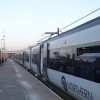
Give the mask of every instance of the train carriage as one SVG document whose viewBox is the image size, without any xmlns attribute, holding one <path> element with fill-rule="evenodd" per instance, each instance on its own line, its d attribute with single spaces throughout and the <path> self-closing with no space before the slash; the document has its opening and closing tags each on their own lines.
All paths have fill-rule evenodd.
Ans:
<svg viewBox="0 0 100 100">
<path fill-rule="evenodd" d="M 23 64 L 24 68 L 28 69 L 26 70 L 31 70 L 31 64 L 30 66 L 31 60 L 31 56 L 30 52 L 31 54 L 30 50 L 32 49 L 28 48 L 24 50 L 23 51 Z"/>
<path fill-rule="evenodd" d="M 82 69 L 82 66 L 80 71 L 78 65 L 82 58 L 81 57 L 80 61 L 77 61 L 76 58 L 81 56 L 82 55 L 87 53 L 91 54 L 92 57 L 93 53 L 100 53 L 100 17 L 97 18 L 86 23 L 80 26 L 66 32 L 62 34 L 48 40 L 41 43 L 43 45 L 44 45 L 43 49 L 44 51 L 41 52 L 42 57 L 41 62 L 43 61 L 43 67 L 41 63 L 40 66 L 41 68 L 42 66 L 44 72 L 42 72 L 44 77 L 47 78 L 48 78 L 49 81 L 58 87 L 62 89 L 66 92 L 70 94 L 76 98 L 80 100 L 98 100 L 98 98 L 100 98 L 98 93 L 100 93 L 100 86 L 99 81 L 95 81 L 98 76 L 98 80 L 100 80 L 100 69 L 99 67 L 96 73 L 95 69 L 94 70 L 94 74 L 92 72 L 87 71 L 87 73 L 84 71 L 81 70 L 85 70 L 92 70 L 92 65 L 91 67 L 87 65 L 87 69 L 83 67 Z M 91 77 L 96 74 L 97 72 L 98 73 L 98 75 L 93 79 L 91 79 Z M 98 65 L 100 65 L 100 59 L 97 60 L 99 60 Z M 96 55 L 94 58 L 97 59 Z M 44 54 L 42 54 L 42 52 L 46 53 Z M 86 77 L 82 77 L 85 76 L 87 75 L 87 77 Z M 82 76 L 81 74 L 85 74 Z M 88 79 L 86 78 L 88 77 L 89 77 Z M 96 60 L 93 62 L 94 63 Z M 99 92 L 96 92 L 97 91 Z"/>
<path fill-rule="evenodd" d="M 31 49 L 31 67 L 33 74 L 36 74 L 34 75 L 38 77 L 39 75 L 40 77 L 40 70 L 39 72 L 40 64 L 40 45 L 38 44 L 39 45 L 34 45 Z"/>
<path fill-rule="evenodd" d="M 100 98 L 100 94 L 99 96 L 100 90 L 100 17 L 98 17 L 77 27 L 63 33 L 34 45 L 23 52 L 23 62 L 24 66 L 30 69 L 37 77 L 41 77 L 45 79 L 46 80 L 48 80 L 53 84 L 67 93 L 79 100 L 99 100 Z M 26 63 L 27 61 L 27 65 Z"/>
</svg>

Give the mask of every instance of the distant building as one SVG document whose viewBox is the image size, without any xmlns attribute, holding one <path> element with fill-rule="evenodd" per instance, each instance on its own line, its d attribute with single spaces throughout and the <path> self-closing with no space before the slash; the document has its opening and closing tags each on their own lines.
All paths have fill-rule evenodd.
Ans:
<svg viewBox="0 0 100 100">
<path fill-rule="evenodd" d="M 0 49 L 0 64 L 4 63 L 7 59 L 8 58 L 9 58 L 15 55 L 16 53 L 16 51 L 2 51 L 2 54 Z"/>
<path fill-rule="evenodd" d="M 15 55 L 16 53 L 16 51 L 6 51 L 7 58 L 9 58 Z"/>
</svg>

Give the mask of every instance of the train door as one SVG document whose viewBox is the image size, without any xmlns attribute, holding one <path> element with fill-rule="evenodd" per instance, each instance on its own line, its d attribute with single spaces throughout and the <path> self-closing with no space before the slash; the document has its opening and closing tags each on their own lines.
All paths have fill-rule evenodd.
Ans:
<svg viewBox="0 0 100 100">
<path fill-rule="evenodd" d="M 26 56 L 25 58 L 26 54 L 25 56 L 25 50 L 23 53 L 23 66 L 25 69 L 26 66 L 25 64 L 26 60 Z"/>
<path fill-rule="evenodd" d="M 32 48 L 30 46 L 29 51 L 29 60 L 30 66 L 30 70 L 32 70 L 31 64 L 32 60 Z"/>
<path fill-rule="evenodd" d="M 45 44 L 41 47 L 41 73 L 44 78 L 47 79 L 47 69 L 48 65 L 47 67 L 48 64 L 49 52 L 48 48 L 49 50 L 49 44 L 47 43 Z"/>
<path fill-rule="evenodd" d="M 40 71 L 43 76 L 43 68 L 44 56 L 44 46 L 42 44 L 40 47 Z"/>
<path fill-rule="evenodd" d="M 51 44 L 47 43 L 47 68 L 48 66 L 50 53 L 50 45 Z"/>
<path fill-rule="evenodd" d="M 23 53 L 23 68 L 24 66 L 24 51 Z"/>
</svg>

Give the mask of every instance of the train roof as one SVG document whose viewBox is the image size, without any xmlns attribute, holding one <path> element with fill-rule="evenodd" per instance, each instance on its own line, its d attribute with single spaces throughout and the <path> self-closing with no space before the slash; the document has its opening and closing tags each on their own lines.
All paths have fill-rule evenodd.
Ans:
<svg viewBox="0 0 100 100">
<path fill-rule="evenodd" d="M 63 32 L 63 33 L 48 39 L 43 41 L 37 44 L 43 44 L 43 43 L 52 41 L 66 36 L 73 34 L 75 34 L 75 33 L 89 28 L 100 24 L 100 16 L 96 18 L 89 21 L 74 28 L 70 30 Z M 33 47 L 37 45 L 36 43 L 35 45 L 31 46 Z"/>
<path fill-rule="evenodd" d="M 97 25 L 100 24 L 100 16 L 87 22 L 76 27 L 70 30 L 63 32 L 65 33 L 59 34 L 59 35 L 52 38 L 50 40 L 56 39 L 70 35 L 75 33 L 86 29 Z M 48 41 L 48 40 L 47 39 L 47 41 Z"/>
</svg>

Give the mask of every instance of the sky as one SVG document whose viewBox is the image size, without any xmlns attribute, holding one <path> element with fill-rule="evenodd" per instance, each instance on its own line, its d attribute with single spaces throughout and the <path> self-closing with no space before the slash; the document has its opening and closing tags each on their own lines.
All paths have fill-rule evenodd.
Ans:
<svg viewBox="0 0 100 100">
<path fill-rule="evenodd" d="M 31 46 L 35 43 L 40 39 L 46 36 L 45 32 L 53 32 L 57 31 L 57 28 L 61 29 L 67 25 L 84 16 L 99 8 L 100 8 L 100 0 L 0 0 L 0 39 L 4 38 L 3 37 L 3 33 L 5 36 L 5 46 L 7 51 L 14 51 L 21 50 L 27 48 L 30 44 Z M 99 16 L 100 16 L 100 10 L 98 10 L 98 11 L 89 16 L 85 18 L 79 22 L 75 24 L 74 24 L 70 27 L 64 29 L 63 32 L 68 30 L 79 25 L 88 21 Z M 41 35 L 44 34 L 43 36 Z M 1 46 L 1 42 L 0 44 Z"/>
</svg>

